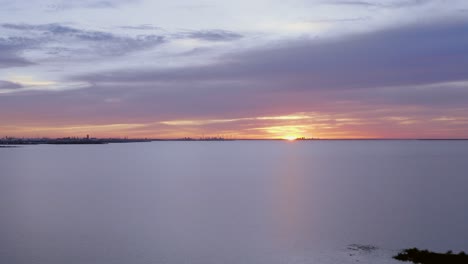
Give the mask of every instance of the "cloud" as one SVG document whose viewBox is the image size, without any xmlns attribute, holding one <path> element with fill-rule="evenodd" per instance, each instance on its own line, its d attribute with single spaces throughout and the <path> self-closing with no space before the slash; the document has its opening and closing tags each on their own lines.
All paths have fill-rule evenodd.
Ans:
<svg viewBox="0 0 468 264">
<path fill-rule="evenodd" d="M 28 24 L 7 24 L 1 24 L 2 28 L 14 31 L 19 31 L 23 34 L 31 35 L 35 37 L 35 49 L 45 49 L 43 44 L 55 44 L 52 52 L 56 53 L 62 51 L 68 51 L 72 55 L 83 55 L 83 50 L 87 50 L 89 54 L 108 56 L 124 55 L 124 54 L 157 46 L 165 42 L 165 37 L 158 35 L 147 35 L 127 36 L 117 35 L 113 33 L 93 30 L 86 30 L 55 23 L 49 24 L 40 24 L 36 25 Z M 74 50 L 78 53 L 73 54 Z M 29 48 L 33 48 L 31 45 Z"/>
<path fill-rule="evenodd" d="M 336 97 L 342 100 L 350 100 L 371 102 L 376 105 L 401 106 L 421 106 L 436 109 L 442 109 L 447 107 L 454 108 L 463 108 L 468 106 L 468 81 L 462 81 L 460 82 L 455 82 L 439 83 L 423 85 L 408 85 L 393 87 L 384 87 L 372 89 L 367 89 L 344 91 Z"/>
<path fill-rule="evenodd" d="M 9 49 L 4 49 L 6 48 L 0 46 L 0 69 L 2 68 L 21 67 L 26 66 L 34 64 L 33 63 L 25 59 L 20 57 L 16 54 L 9 53 L 12 52 L 16 52 Z"/>
<path fill-rule="evenodd" d="M 330 1 L 324 2 L 324 4 L 331 5 L 351 6 L 362 7 L 366 7 L 387 8 L 400 8 L 415 7 L 424 5 L 435 1 L 433 0 L 402 0 L 380 1 L 347 1 L 341 0 L 343 1 Z"/>
<path fill-rule="evenodd" d="M 34 10 L 35 14 L 39 14 L 36 12 L 49 12 L 49 16 L 51 12 L 61 12 L 70 11 L 76 9 L 95 9 L 99 10 L 110 9 L 116 9 L 122 7 L 126 5 L 139 4 L 142 0 L 34 0 L 22 1 L 0 0 L 0 6 L 2 7 L 2 11 L 14 11 L 12 12 L 32 11 Z"/>
<path fill-rule="evenodd" d="M 12 37 L 0 39 L 0 48 L 2 48 L 2 43 L 7 42 L 8 46 L 17 51 L 17 55 L 23 50 L 33 50 L 41 52 L 46 55 L 55 57 L 80 58 L 84 56 L 88 59 L 95 57 L 106 56 L 121 56 L 129 53 L 151 49 L 174 39 L 194 39 L 214 42 L 231 41 L 239 39 L 244 36 L 230 31 L 222 30 L 188 31 L 172 34 L 165 32 L 162 34 L 137 34 L 123 35 L 104 31 L 83 29 L 63 24 L 56 23 L 44 24 L 25 24 L 3 23 L 0 27 L 5 30 L 10 34 L 18 36 L 28 36 L 27 38 L 23 37 Z M 160 28 L 149 25 L 140 25 L 138 26 L 131 26 L 119 27 L 124 29 L 139 30 L 159 30 L 165 31 Z M 27 65 L 27 61 L 16 56 L 8 61 L 8 65 Z M 8 52 L 8 56 L 11 57 L 12 52 Z M 5 64 L 7 64 L 7 58 L 4 58 Z"/>
<path fill-rule="evenodd" d="M 60 35 L 61 34 L 73 34 L 82 33 L 83 31 L 81 30 L 59 24 L 54 23 L 52 24 L 42 24 L 38 25 L 26 24 L 18 24 L 6 23 L 1 25 L 3 28 L 15 30 L 28 31 L 37 31 L 48 32 L 48 33 Z"/>
<path fill-rule="evenodd" d="M 69 81 L 88 82 L 92 89 L 71 91 L 61 95 L 67 99 L 43 99 L 52 101 L 55 109 L 72 98 L 82 98 L 79 103 L 70 102 L 66 104 L 73 116 L 75 112 L 87 115 L 98 112 L 107 118 L 119 117 L 130 123 L 132 119 L 158 121 L 240 119 L 252 117 L 281 115 L 302 112 L 316 112 L 336 116 L 346 113 L 342 118 L 358 118 L 370 123 L 378 122 L 373 128 L 387 134 L 381 128 L 388 120 L 383 117 L 405 116 L 410 117 L 395 125 L 409 126 L 407 133 L 417 133 L 409 129 L 416 125 L 413 120 L 429 120 L 435 116 L 459 116 L 461 112 L 468 111 L 468 54 L 464 51 L 468 45 L 468 38 L 461 33 L 466 28 L 467 22 L 459 22 L 420 24 L 325 40 L 317 39 L 299 39 L 241 52 L 230 53 L 221 57 L 214 63 L 202 65 L 160 69 L 144 68 L 133 68 L 74 76 Z M 365 126 L 361 122 L 354 122 L 351 126 L 357 131 Z M 223 123 L 223 129 L 234 129 L 243 123 L 228 125 Z M 272 124 L 263 124 L 267 127 L 274 127 L 285 123 L 280 120 Z M 119 103 L 105 104 L 107 98 L 116 98 Z"/>
<path fill-rule="evenodd" d="M 329 5 L 339 5 L 356 6 L 373 7 L 378 5 L 378 4 L 366 1 L 327 1 L 322 3 Z"/>
<path fill-rule="evenodd" d="M 371 19 L 371 17 L 367 16 L 365 17 L 360 17 L 342 18 L 336 18 L 322 19 L 318 19 L 310 20 L 307 22 L 312 23 L 343 23 L 356 22 L 367 21 Z"/>
<path fill-rule="evenodd" d="M 231 41 L 239 39 L 243 37 L 243 36 L 237 33 L 231 31 L 221 30 L 203 30 L 199 31 L 193 31 L 181 33 L 177 34 L 177 36 L 184 38 L 189 38 L 202 40 L 209 41 Z"/>
<path fill-rule="evenodd" d="M 99 9 L 116 8 L 122 5 L 128 4 L 132 4 L 140 2 L 139 0 L 84 0 L 76 1 L 64 0 L 60 1 L 61 0 L 47 4 L 47 10 L 52 11 L 61 11 L 71 9 L 82 8 Z"/>
<path fill-rule="evenodd" d="M 218 57 L 215 62 L 171 68 L 131 67 L 119 70 L 97 71 L 90 69 L 90 73 L 71 76 L 66 81 L 88 84 L 87 88 L 57 92 L 30 91 L 26 94 L 14 93 L 0 96 L 0 119 L 5 112 L 13 113 L 11 118 L 26 120 L 30 115 L 42 120 L 52 119 L 56 123 L 65 123 L 72 119 L 77 123 L 129 123 L 148 124 L 147 128 L 134 132 L 146 135 L 163 131 L 176 121 L 187 121 L 176 131 L 192 135 L 206 131 L 242 131 L 246 133 L 263 133 L 268 130 L 281 131 L 282 127 L 306 126 L 305 130 L 318 129 L 325 135 L 355 135 L 373 131 L 381 136 L 392 135 L 389 131 L 404 136 L 426 133 L 460 135 L 468 131 L 467 126 L 461 118 L 468 110 L 468 55 L 465 51 L 468 44 L 468 38 L 465 34 L 468 22 L 459 20 L 450 22 L 436 21 L 390 28 L 363 34 L 348 35 L 331 39 L 303 38 L 275 43 L 242 51 L 231 52 Z M 118 35 L 94 35 L 85 30 L 65 26 L 35 25 L 32 30 L 26 25 L 17 25 L 14 30 L 10 25 L 10 30 L 38 32 L 44 36 L 77 41 L 81 43 L 107 43 Z M 320 113 L 320 118 L 295 120 L 264 120 L 257 117 L 281 116 L 294 113 Z M 444 120 L 452 120 L 450 131 L 442 132 L 438 126 L 428 131 L 429 123 Z M 202 124 L 194 130 L 193 121 Z M 50 112 L 57 113 L 51 118 Z"/>
<path fill-rule="evenodd" d="M 154 26 L 150 24 L 140 24 L 142 25 L 130 26 L 122 26 L 119 28 L 123 29 L 138 30 L 164 30 L 160 27 Z"/>
<path fill-rule="evenodd" d="M 10 89 L 19 89 L 23 87 L 22 85 L 17 83 L 8 81 L 0 80 L 0 90 L 5 89 L 9 90 Z"/>
<path fill-rule="evenodd" d="M 468 37 L 464 33 L 468 22 L 438 23 L 420 24 L 339 38 L 331 40 L 309 39 L 302 39 L 264 48 L 226 55 L 220 58 L 217 63 L 203 66 L 192 66 L 170 69 L 136 69 L 90 74 L 76 78 L 95 83 L 162 83 L 167 82 L 176 83 L 197 82 L 228 82 L 232 81 L 254 83 L 256 87 L 265 86 L 281 90 L 343 90 L 408 85 L 428 84 L 464 80 L 468 79 L 468 55 L 465 51 L 468 44 Z"/>
<path fill-rule="evenodd" d="M 35 45 L 36 41 L 32 39 L 23 37 L 0 37 L 0 68 L 4 68 L 17 67 L 32 65 L 33 63 L 27 60 L 21 56 L 21 51 L 25 49 L 30 48 Z"/>
</svg>

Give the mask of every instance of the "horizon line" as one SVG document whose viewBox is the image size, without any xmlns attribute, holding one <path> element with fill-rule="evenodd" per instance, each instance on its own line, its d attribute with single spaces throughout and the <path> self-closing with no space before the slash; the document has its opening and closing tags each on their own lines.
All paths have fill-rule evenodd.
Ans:
<svg viewBox="0 0 468 264">
<path fill-rule="evenodd" d="M 3 136 L 5 137 L 0 137 L 0 141 L 4 140 L 23 139 L 35 140 L 44 139 L 54 140 L 59 139 L 83 139 L 104 140 L 109 139 L 132 140 L 162 141 L 230 141 L 236 141 L 271 140 L 283 140 L 288 141 L 288 139 L 284 138 L 235 138 L 213 137 L 202 137 L 194 138 L 190 137 L 168 138 L 146 137 L 126 137 L 128 136 L 120 137 L 94 137 L 90 138 L 84 137 L 72 137 L 68 136 L 64 137 L 25 137 L 7 136 Z M 380 137 L 358 138 L 309 138 L 299 137 L 289 141 L 299 141 L 330 140 L 468 140 L 468 138 L 442 138 L 424 137 L 392 138 Z"/>
</svg>

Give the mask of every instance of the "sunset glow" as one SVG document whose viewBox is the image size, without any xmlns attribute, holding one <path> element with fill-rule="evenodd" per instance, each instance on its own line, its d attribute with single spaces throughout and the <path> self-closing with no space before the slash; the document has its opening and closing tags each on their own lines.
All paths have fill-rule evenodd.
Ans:
<svg viewBox="0 0 468 264">
<path fill-rule="evenodd" d="M 176 0 L 168 4 L 158 1 L 140 0 L 62 2 L 63 1 L 4 1 L 0 13 L 3 21 L 0 27 L 0 137 L 61 137 L 91 135 L 97 137 L 147 137 L 151 138 L 216 137 L 259 139 L 276 139 L 296 137 L 332 138 L 468 138 L 468 65 L 467 40 L 464 36 L 468 22 L 466 15 L 467 1 L 414 1 L 374 0 L 363 3 L 352 1 L 323 1 L 271 2 L 267 11 L 261 1 L 236 1 L 229 4 L 214 3 L 197 5 L 197 1 Z M 263 10 L 262 17 L 255 10 Z"/>
<path fill-rule="evenodd" d="M 282 138 L 286 139 L 284 140 L 293 141 L 295 140 L 299 137 L 291 135 L 290 135 L 288 135 Z"/>
<path fill-rule="evenodd" d="M 225 264 L 343 263 L 378 264 L 408 261 L 427 264 L 447 258 L 468 263 L 468 255 L 461 252 L 468 244 L 468 214 L 466 210 L 468 178 L 468 150 L 468 0 L 234 0 L 0 0 L 0 213 L 0 264 L 143 264 L 156 263 Z"/>
</svg>

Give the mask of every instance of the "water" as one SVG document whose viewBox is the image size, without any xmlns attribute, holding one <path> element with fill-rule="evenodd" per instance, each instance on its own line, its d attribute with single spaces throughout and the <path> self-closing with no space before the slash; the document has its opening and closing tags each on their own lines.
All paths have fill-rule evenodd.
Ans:
<svg viewBox="0 0 468 264">
<path fill-rule="evenodd" d="M 413 246 L 435 250 L 468 250 L 468 141 L 320 141 L 298 142 L 266 141 L 235 141 L 231 142 L 171 142 L 70 146 L 42 145 L 0 149 L 0 263 L 19 264 L 114 264 L 189 263 L 194 264 L 227 263 L 257 264 L 294 263 L 356 263 L 397 263 L 389 258 L 399 249 Z M 382 251 L 356 253 L 346 247 L 352 243 L 377 245 Z"/>
</svg>

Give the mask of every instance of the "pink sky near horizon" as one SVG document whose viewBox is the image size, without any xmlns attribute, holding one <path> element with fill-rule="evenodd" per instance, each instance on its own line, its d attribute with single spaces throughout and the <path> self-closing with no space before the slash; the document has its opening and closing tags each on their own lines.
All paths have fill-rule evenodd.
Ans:
<svg viewBox="0 0 468 264">
<path fill-rule="evenodd" d="M 461 0 L 446 1 L 432 0 L 423 1 L 369 0 L 364 3 L 353 1 L 322 1 L 318 0 L 270 1 L 267 10 L 263 1 L 241 0 L 222 4 L 214 3 L 195 9 L 185 7 L 198 1 L 186 0 L 163 1 L 137 0 L 63 2 L 58 9 L 54 0 L 5 1 L 0 13 L 0 137 L 81 137 L 88 134 L 95 137 L 130 137 L 171 138 L 213 136 L 232 138 L 290 138 L 294 137 L 335 138 L 468 138 L 468 20 L 466 16 L 468 2 Z"/>
</svg>

